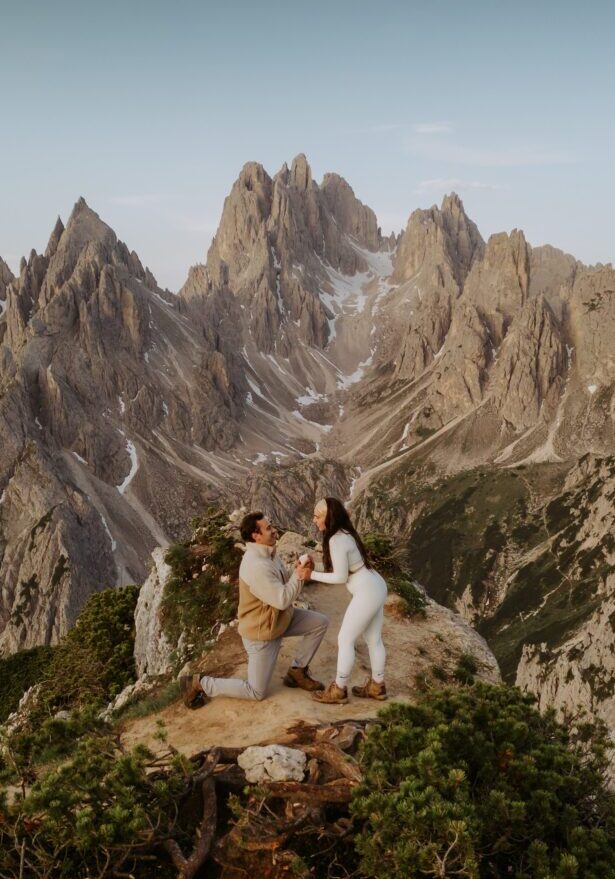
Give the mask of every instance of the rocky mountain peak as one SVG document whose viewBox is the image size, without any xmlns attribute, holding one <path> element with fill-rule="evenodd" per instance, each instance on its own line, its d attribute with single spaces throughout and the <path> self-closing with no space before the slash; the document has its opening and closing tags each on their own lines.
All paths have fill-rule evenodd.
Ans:
<svg viewBox="0 0 615 879">
<path fill-rule="evenodd" d="M 117 239 L 112 229 L 100 219 L 99 215 L 89 207 L 84 198 L 80 197 L 75 204 L 67 222 L 66 228 L 62 233 L 60 241 L 65 253 L 69 250 L 74 251 L 80 250 L 86 243 L 98 241 L 106 245 L 114 245 Z"/>
<path fill-rule="evenodd" d="M 55 253 L 60 240 L 65 228 L 61 218 L 58 216 L 56 223 L 49 239 L 47 247 L 45 251 L 45 256 L 48 258 L 52 257 Z"/>
<path fill-rule="evenodd" d="M 508 325 L 520 311 L 528 298 L 530 278 L 530 248 L 522 231 L 515 229 L 510 234 L 500 233 L 492 235 L 489 239 L 482 259 L 474 263 L 466 282 L 463 295 L 466 302 L 472 302 L 481 316 L 487 320 L 493 344 L 497 348 L 506 334 Z"/>
<path fill-rule="evenodd" d="M 459 195 L 455 192 L 451 192 L 443 197 L 442 203 L 440 209 L 442 213 L 450 212 L 451 213 L 465 214 L 463 202 Z"/>
<path fill-rule="evenodd" d="M 292 162 L 289 181 L 291 185 L 300 190 L 305 191 L 312 186 L 312 178 L 311 169 L 305 155 L 301 153 L 294 158 Z"/>
<path fill-rule="evenodd" d="M 244 341 L 253 340 L 260 351 L 270 353 L 276 350 L 286 356 L 297 341 L 323 348 L 327 344 L 331 317 L 324 304 L 333 285 L 331 271 L 350 277 L 369 268 L 363 250 L 376 251 L 390 247 L 381 237 L 375 214 L 358 200 L 349 184 L 337 174 L 326 174 L 320 187 L 315 183 L 306 156 L 300 154 L 293 159 L 290 170 L 285 163 L 272 179 L 260 164 L 251 163 L 245 165 L 225 202 L 219 227 L 207 255 L 207 264 L 193 267 L 179 295 L 181 307 L 190 308 L 197 318 L 220 327 L 224 323 L 215 303 L 219 302 L 228 311 L 229 296 L 246 311 Z M 232 332 L 234 348 L 238 340 L 236 323 Z M 222 329 L 218 335 L 220 345 L 225 346 Z"/>
<path fill-rule="evenodd" d="M 483 256 L 484 242 L 476 226 L 466 215 L 462 201 L 456 194 L 452 193 L 444 198 L 440 209 L 435 205 L 426 210 L 418 209 L 411 214 L 406 228 L 400 240 L 395 261 L 394 278 L 398 283 L 403 283 L 416 275 L 425 263 L 432 269 L 437 266 L 441 272 L 443 268 L 451 275 L 460 292 L 473 262 Z"/>
<path fill-rule="evenodd" d="M 239 189 L 243 188 L 249 192 L 256 192 L 258 193 L 270 188 L 271 184 L 271 179 L 261 164 L 256 162 L 248 162 L 243 167 L 235 184 Z"/>
<path fill-rule="evenodd" d="M 326 173 L 319 188 L 333 217 L 344 232 L 350 235 L 368 249 L 374 251 L 378 250 L 382 242 L 377 220 L 375 213 L 357 198 L 352 188 L 344 178 L 334 173 Z"/>
<path fill-rule="evenodd" d="M 6 291 L 8 286 L 14 278 L 13 274 L 7 263 L 0 257 L 0 300 L 4 300 L 6 297 Z"/>
</svg>

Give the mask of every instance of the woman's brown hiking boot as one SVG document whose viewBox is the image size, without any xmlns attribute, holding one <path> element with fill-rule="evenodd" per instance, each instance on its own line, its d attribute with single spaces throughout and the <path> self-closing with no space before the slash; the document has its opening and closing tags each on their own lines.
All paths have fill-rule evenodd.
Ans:
<svg viewBox="0 0 615 879">
<path fill-rule="evenodd" d="M 324 685 L 310 676 L 309 670 L 309 666 L 301 667 L 295 667 L 291 666 L 284 677 L 282 682 L 287 686 L 293 688 L 300 688 L 307 691 L 317 691 L 324 690 Z"/>
<path fill-rule="evenodd" d="M 387 699 L 387 694 L 384 682 L 379 683 L 369 678 L 368 678 L 363 686 L 353 686 L 352 691 L 353 695 L 363 698 L 371 698 L 376 700 L 383 701 Z"/>
<path fill-rule="evenodd" d="M 311 698 L 316 701 L 327 704 L 346 704 L 348 701 L 347 687 L 341 688 L 333 680 L 327 688 L 319 692 L 313 692 Z"/>
</svg>

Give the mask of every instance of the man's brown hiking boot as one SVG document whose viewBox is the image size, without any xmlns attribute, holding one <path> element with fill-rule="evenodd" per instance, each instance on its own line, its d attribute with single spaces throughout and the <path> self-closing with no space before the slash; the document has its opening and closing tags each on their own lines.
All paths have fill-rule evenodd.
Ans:
<svg viewBox="0 0 615 879">
<path fill-rule="evenodd" d="M 194 709 L 204 705 L 209 700 L 201 687 L 199 674 L 183 676 L 179 678 L 181 696 L 184 704 L 187 708 Z"/>
<path fill-rule="evenodd" d="M 352 694 L 361 698 L 371 698 L 376 700 L 383 701 L 387 699 L 386 687 L 384 682 L 379 683 L 369 678 L 368 678 L 363 686 L 352 686 Z"/>
<path fill-rule="evenodd" d="M 282 682 L 287 686 L 293 688 L 300 688 L 309 692 L 324 690 L 324 685 L 310 676 L 309 671 L 309 666 L 301 667 L 293 667 L 291 666 L 284 677 Z"/>
<path fill-rule="evenodd" d="M 327 688 L 320 692 L 313 692 L 311 698 L 314 700 L 326 704 L 346 704 L 348 701 L 347 687 L 341 688 L 333 680 Z"/>
</svg>

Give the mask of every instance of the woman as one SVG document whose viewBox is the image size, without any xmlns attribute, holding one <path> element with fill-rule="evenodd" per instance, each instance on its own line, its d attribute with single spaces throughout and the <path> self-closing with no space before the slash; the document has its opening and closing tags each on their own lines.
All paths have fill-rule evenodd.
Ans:
<svg viewBox="0 0 615 879">
<path fill-rule="evenodd" d="M 383 607 L 387 596 L 387 587 L 385 581 L 370 565 L 364 545 L 352 524 L 347 510 L 337 498 L 328 497 L 318 502 L 314 511 L 314 523 L 323 534 L 323 553 L 325 573 L 314 571 L 311 576 L 312 581 L 334 584 L 346 584 L 352 598 L 344 616 L 338 637 L 338 660 L 336 677 L 326 689 L 312 694 L 312 698 L 323 703 L 347 703 L 347 687 L 355 659 L 355 641 L 362 634 L 368 646 L 371 668 L 371 676 L 362 687 L 352 687 L 353 694 L 361 698 L 387 699 L 384 675 L 386 653 L 382 640 Z"/>
</svg>

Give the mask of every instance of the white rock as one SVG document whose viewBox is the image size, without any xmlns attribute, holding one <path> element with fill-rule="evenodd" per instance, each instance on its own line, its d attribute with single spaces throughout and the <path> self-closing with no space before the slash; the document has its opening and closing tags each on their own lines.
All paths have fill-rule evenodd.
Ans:
<svg viewBox="0 0 615 879">
<path fill-rule="evenodd" d="M 118 711 L 130 702 L 144 695 L 154 689 L 157 682 L 151 679 L 146 675 L 135 682 L 126 686 L 107 706 L 99 717 L 106 720 L 110 720 L 113 713 Z"/>
<path fill-rule="evenodd" d="M 238 764 L 245 771 L 247 782 L 256 783 L 271 781 L 302 781 L 306 764 L 306 757 L 305 752 L 275 744 L 264 746 L 252 746 L 245 749 L 238 757 Z"/>
<path fill-rule="evenodd" d="M 171 670 L 171 654 L 173 647 L 162 630 L 160 618 L 160 607 L 166 582 L 171 573 L 171 567 L 164 562 L 165 549 L 158 547 L 152 553 L 154 566 L 149 576 L 140 589 L 135 614 L 135 639 L 134 654 L 137 673 L 141 678 L 145 673 L 152 675 L 163 674 Z"/>
</svg>

